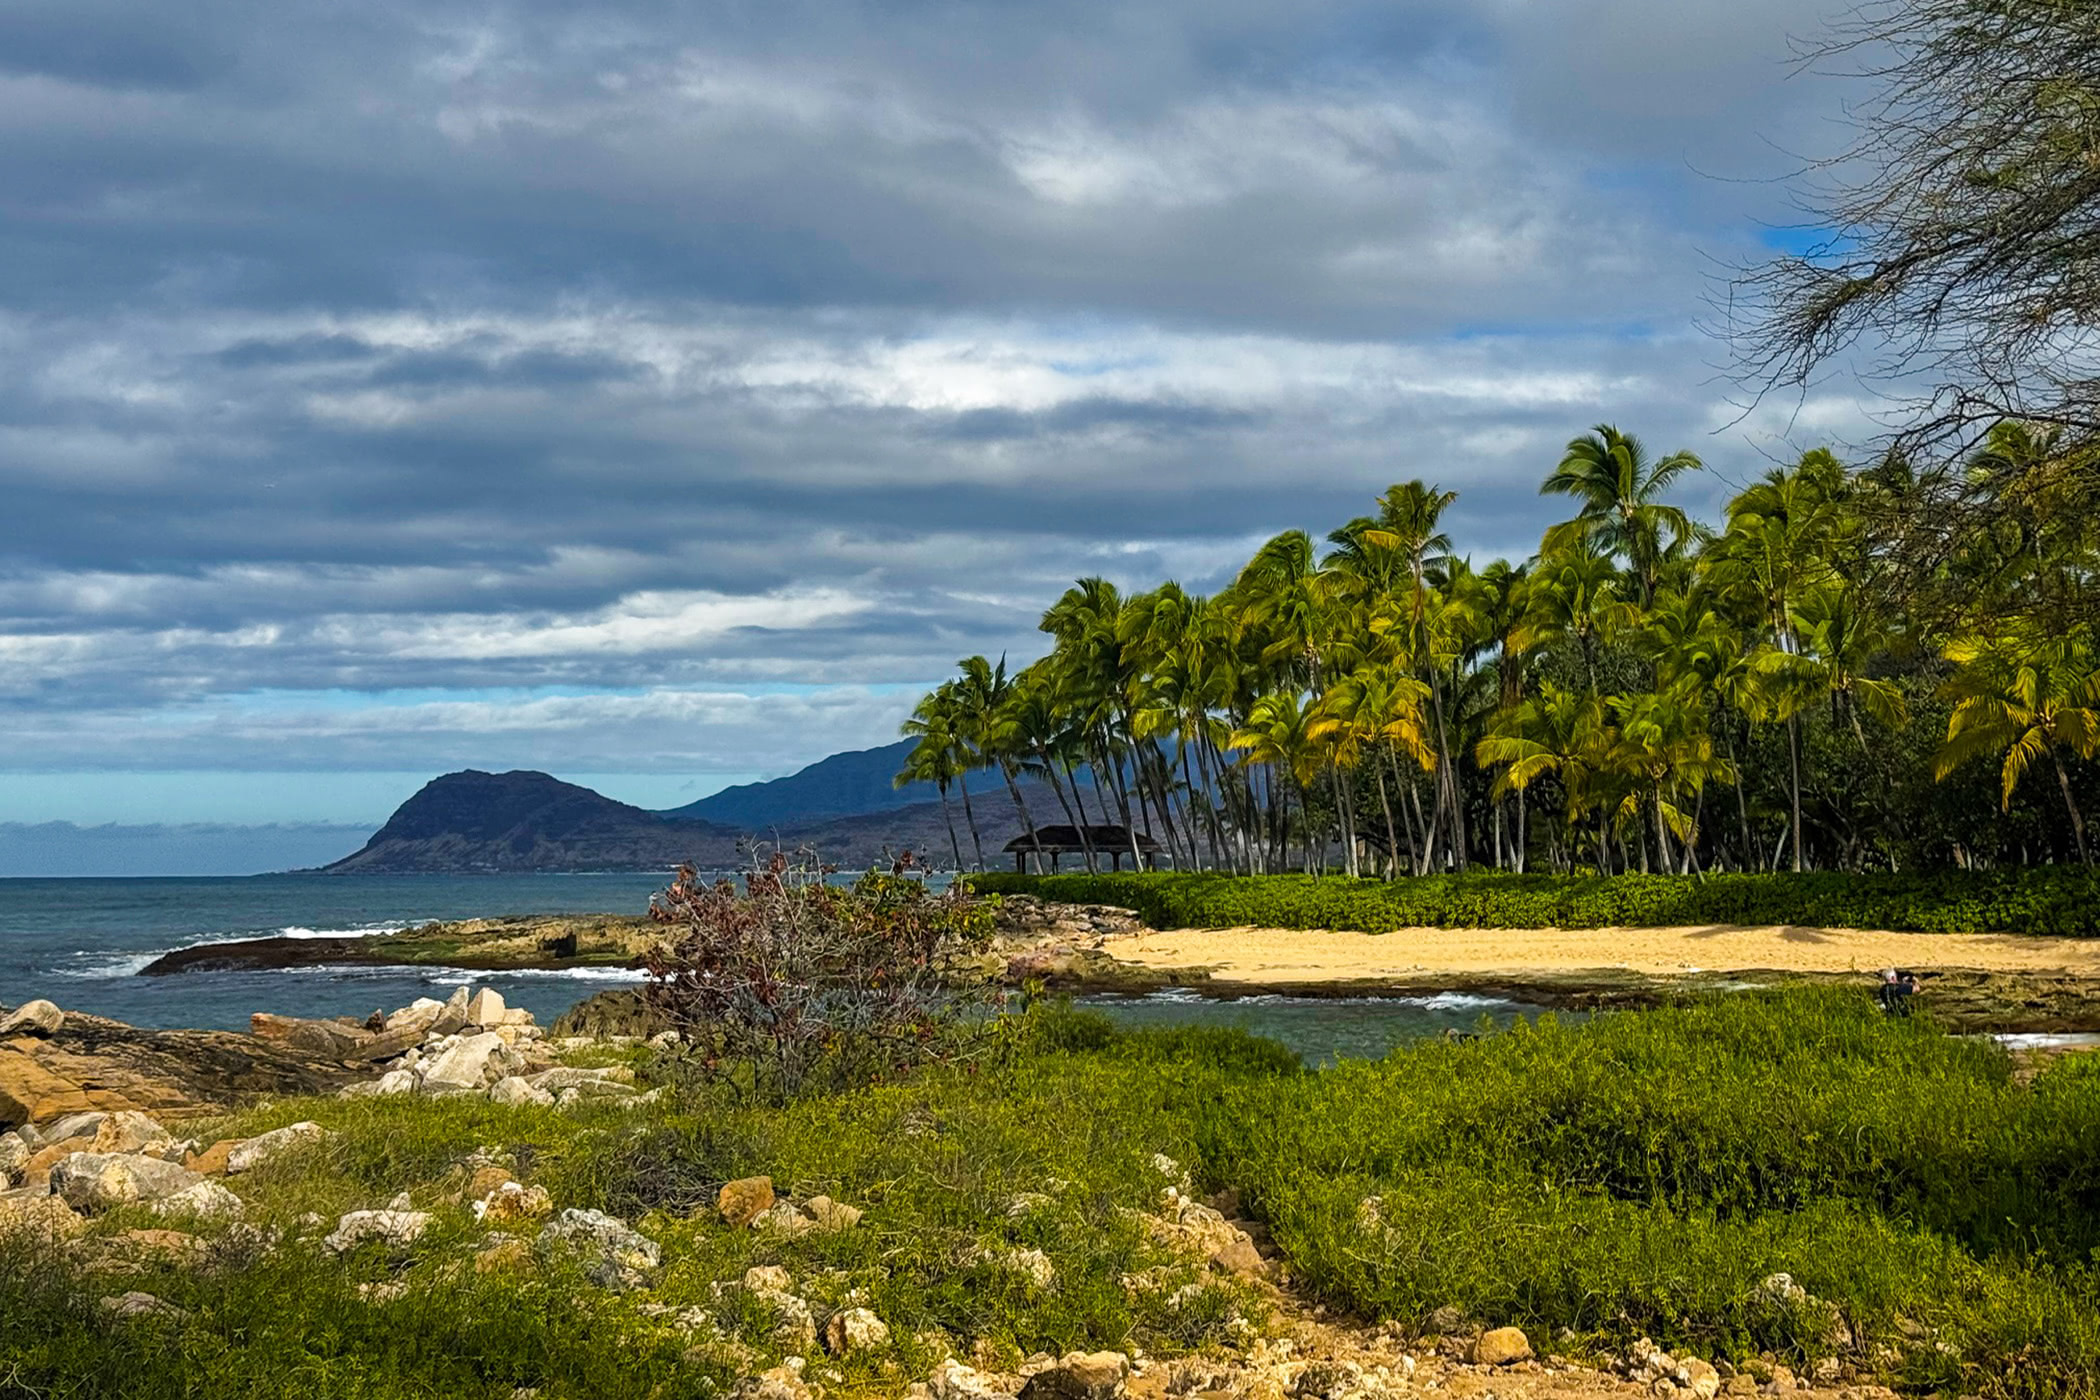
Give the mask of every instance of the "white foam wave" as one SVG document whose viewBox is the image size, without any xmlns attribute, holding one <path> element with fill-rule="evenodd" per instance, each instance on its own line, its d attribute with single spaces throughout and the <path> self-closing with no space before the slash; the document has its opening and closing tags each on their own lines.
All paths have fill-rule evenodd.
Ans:
<svg viewBox="0 0 2100 1400">
<path fill-rule="evenodd" d="M 159 956 L 157 952 L 99 957 L 81 966 L 53 968 L 49 970 L 49 975 L 73 979 L 99 979 L 135 976 Z M 87 958 L 95 955 L 86 953 L 74 953 L 76 958 Z"/>
</svg>

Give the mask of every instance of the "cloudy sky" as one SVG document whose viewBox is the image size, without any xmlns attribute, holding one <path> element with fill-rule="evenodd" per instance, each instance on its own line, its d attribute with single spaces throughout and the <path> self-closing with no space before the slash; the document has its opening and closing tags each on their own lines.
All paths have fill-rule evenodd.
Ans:
<svg viewBox="0 0 2100 1400">
<path fill-rule="evenodd" d="M 797 0 L 575 4 L 282 0 L 11 0 L 0 19 L 0 822 L 374 822 L 426 777 L 454 767 L 542 767 L 653 806 L 890 738 L 913 697 L 967 651 L 1036 653 L 1038 612 L 1076 574 L 1213 587 L 1267 533 L 1329 528 L 1408 476 L 1461 489 L 1454 533 L 1477 553 L 1526 552 L 1552 514 L 1535 489 L 1567 438 L 1603 418 L 1714 465 L 1693 506 L 1795 445 L 1856 432 L 1860 407 L 1840 388 L 1740 420 L 1700 317 L 1726 268 L 1786 240 L 1792 158 L 1841 146 L 1841 82 L 1790 76 L 1788 35 L 1814 34 L 1837 7 L 1814 0 L 1153 0 L 1139 4 Z"/>
</svg>

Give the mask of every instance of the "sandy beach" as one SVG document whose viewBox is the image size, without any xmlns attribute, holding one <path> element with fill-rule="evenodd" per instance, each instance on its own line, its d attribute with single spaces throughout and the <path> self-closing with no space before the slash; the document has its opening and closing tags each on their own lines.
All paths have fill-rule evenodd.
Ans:
<svg viewBox="0 0 2100 1400">
<path fill-rule="evenodd" d="M 1697 927 L 1558 929 L 1475 929 L 1413 928 L 1375 935 L 1349 931 L 1241 928 L 1156 931 L 1112 942 L 1107 948 L 1118 961 L 1155 969 L 1204 967 L 1217 982 L 1312 983 L 1462 973 L 1566 973 L 1606 969 L 1656 976 L 1737 971 L 1870 972 L 1886 967 L 2100 976 L 2100 941 L 1997 935 L 1946 935 L 1781 926 L 1710 925 Z"/>
</svg>

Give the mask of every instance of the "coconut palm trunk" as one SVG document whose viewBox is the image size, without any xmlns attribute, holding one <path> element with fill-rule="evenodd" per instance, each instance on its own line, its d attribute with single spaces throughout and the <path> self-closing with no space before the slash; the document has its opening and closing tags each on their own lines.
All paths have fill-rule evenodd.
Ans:
<svg viewBox="0 0 2100 1400">
<path fill-rule="evenodd" d="M 974 812 L 967 786 L 966 776 L 958 771 L 957 782 L 962 797 L 968 823 L 973 839 L 973 849 L 975 853 L 976 869 L 981 870 L 985 867 L 980 832 L 974 816 Z"/>
</svg>

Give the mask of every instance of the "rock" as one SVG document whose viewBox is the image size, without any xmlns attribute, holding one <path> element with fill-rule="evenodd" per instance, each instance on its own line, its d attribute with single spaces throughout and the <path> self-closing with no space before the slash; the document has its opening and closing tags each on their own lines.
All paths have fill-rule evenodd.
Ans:
<svg viewBox="0 0 2100 1400">
<path fill-rule="evenodd" d="M 537 1185 L 525 1186 L 515 1182 L 506 1182 L 473 1204 L 476 1219 L 491 1224 L 511 1224 L 547 1218 L 553 1211 L 552 1198 L 545 1188 Z"/>
<path fill-rule="evenodd" d="M 256 1098 L 333 1093 L 352 1077 L 342 1064 L 230 1031 L 146 1031 L 76 1011 L 48 1038 L 17 1037 L 0 1042 L 0 1128 L 93 1112 L 133 1110 L 165 1123 L 235 1107 Z"/>
<path fill-rule="evenodd" d="M 1698 1400 L 1714 1400 L 1721 1388 L 1721 1378 L 1713 1365 L 1699 1358 L 1687 1358 L 1682 1361 L 1680 1369 L 1683 1374 L 1680 1384 L 1686 1386 Z"/>
<path fill-rule="evenodd" d="M 424 1092 L 479 1091 L 517 1065 L 517 1054 L 493 1031 L 464 1036 L 418 1067 L 418 1076 Z"/>
<path fill-rule="evenodd" d="M 841 1356 L 880 1348 L 888 1343 L 890 1335 L 888 1326 L 870 1310 L 863 1307 L 853 1307 L 835 1313 L 825 1322 L 824 1333 L 825 1344 L 832 1354 Z"/>
<path fill-rule="evenodd" d="M 1465 1329 L 1469 1321 L 1464 1311 L 1452 1305 L 1447 1304 L 1439 1307 L 1432 1312 L 1428 1320 L 1428 1327 L 1431 1332 L 1442 1335 L 1455 1334 Z"/>
<path fill-rule="evenodd" d="M 763 1372 L 752 1381 L 744 1393 L 746 1400 L 812 1400 L 813 1391 L 801 1379 L 800 1357 L 794 1357 L 788 1362 Z"/>
<path fill-rule="evenodd" d="M 488 1098 L 493 1102 L 518 1106 L 524 1105 L 551 1106 L 556 1102 L 552 1093 L 533 1084 L 526 1078 L 518 1076 L 507 1076 L 494 1083 L 488 1091 Z"/>
<path fill-rule="evenodd" d="M 1210 1255 L 1210 1263 L 1223 1270 L 1241 1276 L 1256 1276 L 1267 1272 L 1268 1265 L 1250 1238 L 1242 1231 L 1235 1230 L 1232 1237 L 1215 1248 Z"/>
<path fill-rule="evenodd" d="M 189 1233 L 168 1229 L 143 1228 L 124 1231 L 111 1242 L 123 1253 L 163 1263 L 193 1266 L 202 1262 L 208 1251 L 204 1241 Z"/>
<path fill-rule="evenodd" d="M 29 1195 L 25 1196 L 0 1196 L 0 1239 L 18 1235 L 49 1243 L 75 1238 L 85 1230 L 86 1222 L 66 1202 L 54 1195 Z"/>
<path fill-rule="evenodd" d="M 166 1217 L 188 1217 L 205 1220 L 231 1219 L 240 1215 L 246 1207 L 240 1197 L 216 1181 L 201 1178 L 195 1184 L 153 1203 L 152 1208 L 156 1214 Z"/>
<path fill-rule="evenodd" d="M 470 994 L 470 987 L 463 985 L 458 987 L 443 1005 L 428 1029 L 428 1035 L 440 1037 L 458 1033 L 467 1026 L 466 1009 Z"/>
<path fill-rule="evenodd" d="M 531 1248 L 522 1240 L 513 1238 L 499 1241 L 478 1251 L 473 1260 L 477 1274 L 512 1274 L 521 1272 L 528 1267 L 532 1256 Z"/>
<path fill-rule="evenodd" d="M 1032 1376 L 1020 1392 L 1021 1400 L 1112 1400 L 1121 1386 L 1129 1368 L 1129 1359 L 1120 1352 L 1070 1353 L 1051 1367 Z"/>
<path fill-rule="evenodd" d="M 751 1220 L 751 1228 L 789 1238 L 793 1238 L 813 1231 L 816 1227 L 814 1221 L 788 1202 L 780 1201 Z"/>
<path fill-rule="evenodd" d="M 748 1267 L 741 1280 L 741 1286 L 747 1291 L 755 1293 L 785 1293 L 792 1289 L 792 1275 L 783 1267 L 772 1264 Z"/>
<path fill-rule="evenodd" d="M 51 1168 L 52 1191 L 74 1208 L 91 1213 L 131 1204 L 156 1201 L 172 1196 L 200 1183 L 203 1179 L 178 1164 L 138 1154 L 103 1154 L 82 1152 L 65 1157 Z"/>
<path fill-rule="evenodd" d="M 33 1151 L 28 1142 L 17 1133 L 0 1133 L 0 1174 L 18 1174 L 22 1172 Z"/>
<path fill-rule="evenodd" d="M 724 1184 L 717 1196 L 716 1209 L 725 1223 L 733 1228 L 741 1228 L 749 1225 L 774 1205 L 776 1198 L 770 1176 L 758 1176 L 730 1181 Z"/>
<path fill-rule="evenodd" d="M 37 999 L 23 1004 L 4 1017 L 0 1017 L 0 1038 L 19 1036 L 49 1037 L 59 1032 L 64 1025 L 65 1013 L 49 1000 Z"/>
<path fill-rule="evenodd" d="M 89 1150 L 98 1153 L 137 1153 L 148 1147 L 172 1141 L 172 1135 L 155 1120 L 134 1110 L 120 1110 L 105 1116 L 97 1128 Z"/>
<path fill-rule="evenodd" d="M 566 1247 L 587 1255 L 586 1274 L 598 1285 L 618 1292 L 644 1285 L 648 1271 L 652 1271 L 662 1262 L 659 1246 L 612 1216 L 594 1210 L 567 1208 L 540 1232 L 539 1245 L 543 1250 Z"/>
<path fill-rule="evenodd" d="M 860 1209 L 837 1202 L 825 1195 L 818 1195 L 809 1199 L 804 1208 L 817 1230 L 822 1233 L 837 1233 L 851 1228 L 861 1220 L 863 1213 Z"/>
<path fill-rule="evenodd" d="M 491 1028 L 504 1024 L 507 1010 L 503 997 L 492 989 L 484 988 L 470 996 L 464 1009 L 467 1025 Z"/>
<path fill-rule="evenodd" d="M 426 1033 L 445 1009 L 445 1003 L 429 998 L 419 998 L 408 1006 L 397 1010 L 385 1018 L 383 1032 L 410 1031 L 419 1039 Z"/>
<path fill-rule="evenodd" d="M 405 1247 L 420 1237 L 432 1222 L 431 1214 L 422 1211 L 386 1209 L 353 1211 L 340 1216 L 336 1229 L 323 1240 L 323 1248 L 332 1255 L 341 1255 L 368 1241 L 377 1241 L 392 1247 Z"/>
<path fill-rule="evenodd" d="M 1473 1360 L 1476 1365 L 1497 1366 L 1532 1359 L 1533 1352 L 1527 1336 L 1522 1329 L 1514 1327 L 1503 1327 L 1488 1330 L 1474 1343 Z"/>
<path fill-rule="evenodd" d="M 159 1317 L 177 1321 L 189 1317 L 187 1311 L 151 1294 L 132 1290 L 120 1295 L 102 1298 L 101 1307 L 119 1319 L 133 1319 L 145 1317 Z"/>
<path fill-rule="evenodd" d="M 336 1059 L 358 1058 L 358 1053 L 373 1039 L 373 1033 L 334 1021 L 296 1018 L 257 1012 L 250 1017 L 250 1034 L 259 1039 L 291 1049 Z"/>
<path fill-rule="evenodd" d="M 606 1087 L 631 1085 L 634 1078 L 633 1071 L 625 1066 L 586 1067 L 559 1066 L 530 1074 L 527 1078 L 535 1087 L 555 1092 L 571 1089 L 601 1089 Z"/>
<path fill-rule="evenodd" d="M 35 1035 L 39 1037 L 52 1037 L 65 1028 L 65 1013 L 48 1001 L 38 998 L 34 1001 L 24 1001 L 5 1016 L 0 1016 L 0 1040 L 12 1035 Z"/>
<path fill-rule="evenodd" d="M 230 1156 L 234 1149 L 242 1145 L 242 1139 L 222 1139 L 202 1152 L 190 1155 L 183 1163 L 188 1169 L 200 1175 L 213 1176 L 225 1174 Z"/>
<path fill-rule="evenodd" d="M 937 1365 L 928 1383 L 935 1400 L 1002 1400 L 1011 1393 L 992 1378 L 953 1358 L 946 1358 Z"/>
<path fill-rule="evenodd" d="M 108 1114 L 102 1111 L 86 1111 L 67 1114 L 44 1124 L 36 1130 L 42 1146 L 47 1147 L 83 1139 L 92 1139 L 99 1131 Z M 81 1143 L 81 1150 L 85 1150 L 87 1144 Z"/>
<path fill-rule="evenodd" d="M 319 1124 L 309 1121 L 301 1121 L 241 1142 L 229 1151 L 225 1170 L 228 1175 L 237 1175 L 254 1169 L 278 1154 L 294 1147 L 321 1142 L 329 1135 Z"/>
</svg>

